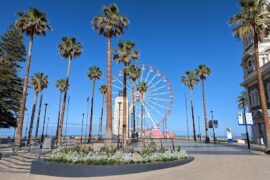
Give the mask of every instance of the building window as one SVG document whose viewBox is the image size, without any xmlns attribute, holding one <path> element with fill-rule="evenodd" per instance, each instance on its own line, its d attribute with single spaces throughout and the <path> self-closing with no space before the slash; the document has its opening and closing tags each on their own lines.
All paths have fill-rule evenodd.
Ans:
<svg viewBox="0 0 270 180">
<path fill-rule="evenodd" d="M 259 96 L 258 91 L 257 89 L 254 89 L 250 91 L 250 103 L 251 107 L 258 106 L 260 105 L 260 100 Z"/>
<path fill-rule="evenodd" d="M 267 90 L 268 102 L 270 102 L 270 82 L 268 82 L 267 86 Z"/>
<path fill-rule="evenodd" d="M 249 73 L 253 71 L 254 71 L 254 66 L 253 59 L 250 57 L 246 62 L 247 72 Z"/>
<path fill-rule="evenodd" d="M 266 57 L 263 57 L 262 60 L 262 65 L 266 64 L 267 62 L 267 61 Z"/>
<path fill-rule="evenodd" d="M 256 106 L 260 105 L 260 99 L 259 98 L 258 91 L 256 88 L 254 91 L 255 100 L 255 104 Z"/>
<path fill-rule="evenodd" d="M 252 108 L 254 105 L 254 91 L 252 89 L 250 92 L 250 104 Z"/>
</svg>

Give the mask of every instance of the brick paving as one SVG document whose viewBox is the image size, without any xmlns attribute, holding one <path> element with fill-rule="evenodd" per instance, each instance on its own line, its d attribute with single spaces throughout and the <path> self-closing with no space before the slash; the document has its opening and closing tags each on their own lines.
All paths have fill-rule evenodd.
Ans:
<svg viewBox="0 0 270 180">
<path fill-rule="evenodd" d="M 0 173 L 0 179 L 6 180 L 60 180 L 64 179 L 71 180 L 119 180 L 123 179 L 134 180 L 148 180 L 152 179 L 159 180 L 168 180 L 166 179 L 175 180 L 229 180 L 233 179 L 242 180 L 266 180 L 270 179 L 270 156 L 258 151 L 251 151 L 243 148 L 227 146 L 220 144 L 208 144 L 178 141 L 175 142 L 175 146 L 181 145 L 181 147 L 191 153 L 196 159 L 192 162 L 182 166 L 148 172 L 115 176 L 84 178 L 67 178 L 44 176 L 25 174 L 6 173 L 4 172 Z"/>
</svg>

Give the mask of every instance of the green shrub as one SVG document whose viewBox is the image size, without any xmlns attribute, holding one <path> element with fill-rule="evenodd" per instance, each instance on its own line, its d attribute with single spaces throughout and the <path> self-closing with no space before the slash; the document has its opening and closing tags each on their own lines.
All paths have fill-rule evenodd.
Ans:
<svg viewBox="0 0 270 180">
<path fill-rule="evenodd" d="M 142 151 L 143 156 L 145 154 L 147 155 L 151 154 L 155 152 L 157 152 L 157 146 L 155 142 L 146 142 L 143 144 Z"/>
<path fill-rule="evenodd" d="M 180 152 L 181 151 L 181 147 L 179 145 L 177 148 L 177 152 Z"/>
<path fill-rule="evenodd" d="M 116 151 L 112 146 L 108 146 L 106 145 L 100 148 L 100 153 L 102 154 L 111 155 L 115 153 Z"/>
</svg>

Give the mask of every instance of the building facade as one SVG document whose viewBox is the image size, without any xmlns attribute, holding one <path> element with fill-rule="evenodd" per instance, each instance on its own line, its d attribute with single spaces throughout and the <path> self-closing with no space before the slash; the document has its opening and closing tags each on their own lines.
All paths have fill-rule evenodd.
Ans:
<svg viewBox="0 0 270 180">
<path fill-rule="evenodd" d="M 264 144 L 265 140 L 265 133 L 264 122 L 262 116 L 262 110 L 261 110 L 259 94 L 257 77 L 255 69 L 254 56 L 253 35 L 249 35 L 242 41 L 243 45 L 243 54 L 241 62 L 241 65 L 243 69 L 244 79 L 241 85 L 245 88 L 248 93 L 249 101 L 249 111 L 252 113 L 254 124 L 252 127 L 253 138 L 253 142 L 259 144 Z M 268 117 L 270 114 L 270 37 L 263 39 L 263 42 L 259 42 L 258 46 L 259 50 L 259 60 L 263 78 L 264 82 L 264 86 L 265 94 L 267 102 L 268 110 Z M 270 0 L 267 0 L 269 4 Z"/>
</svg>

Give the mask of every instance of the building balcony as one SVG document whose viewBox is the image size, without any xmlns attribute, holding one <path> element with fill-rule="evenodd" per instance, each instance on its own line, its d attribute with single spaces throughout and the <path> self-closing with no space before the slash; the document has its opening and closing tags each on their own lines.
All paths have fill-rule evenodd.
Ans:
<svg viewBox="0 0 270 180">
<path fill-rule="evenodd" d="M 241 84 L 242 86 L 247 87 L 248 85 L 249 84 L 253 82 L 256 82 L 257 81 L 256 77 L 257 77 L 255 69 L 254 71 L 252 71 L 248 73 L 244 76 L 244 80 Z M 263 74 L 263 76 L 264 76 L 270 73 L 270 62 L 265 63 L 267 64 L 263 64 L 262 68 L 261 66 L 261 70 Z"/>
</svg>

